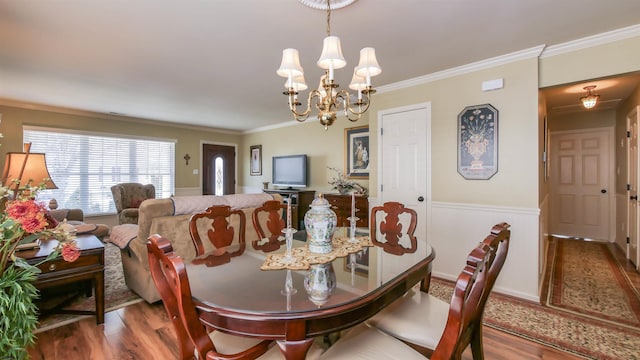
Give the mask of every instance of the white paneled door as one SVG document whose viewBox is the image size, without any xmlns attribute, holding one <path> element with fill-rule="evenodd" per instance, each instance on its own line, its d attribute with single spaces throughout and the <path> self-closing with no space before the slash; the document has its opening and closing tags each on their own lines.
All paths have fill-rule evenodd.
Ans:
<svg viewBox="0 0 640 360">
<path fill-rule="evenodd" d="M 550 226 L 552 234 L 571 236 L 591 239 L 610 240 L 611 207 L 611 198 L 613 194 L 612 153 L 611 149 L 613 132 L 610 128 L 579 131 L 551 133 L 551 160 L 550 183 L 551 209 Z"/>
<path fill-rule="evenodd" d="M 383 282 L 389 280 L 385 274 L 394 274 L 400 268 L 410 266 L 426 255 L 427 231 L 430 224 L 428 210 L 431 202 L 430 183 L 430 104 L 426 103 L 412 106 L 381 111 L 378 116 L 380 130 L 379 145 L 380 152 L 379 175 L 380 188 L 379 197 L 381 202 L 393 201 L 403 203 L 406 207 L 414 209 L 418 216 L 418 222 L 415 234 L 419 242 L 416 254 L 406 254 L 402 256 L 402 261 L 398 261 L 398 256 L 383 253 L 381 261 L 381 269 L 383 276 Z M 405 257 L 416 256 L 411 261 Z"/>
</svg>

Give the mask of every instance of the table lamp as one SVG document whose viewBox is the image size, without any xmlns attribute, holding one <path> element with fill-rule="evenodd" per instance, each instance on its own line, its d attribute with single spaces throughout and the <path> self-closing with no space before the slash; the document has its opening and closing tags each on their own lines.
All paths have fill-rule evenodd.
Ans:
<svg viewBox="0 0 640 360">
<path fill-rule="evenodd" d="M 45 153 L 30 153 L 31 143 L 24 143 L 24 152 L 7 152 L 4 167 L 1 179 L 3 184 L 13 191 L 14 198 L 16 198 L 19 190 L 25 187 L 30 181 L 32 186 L 37 186 L 44 181 L 46 189 L 57 189 L 57 187 L 51 178 L 46 165 Z M 16 183 L 14 180 L 20 180 Z"/>
</svg>

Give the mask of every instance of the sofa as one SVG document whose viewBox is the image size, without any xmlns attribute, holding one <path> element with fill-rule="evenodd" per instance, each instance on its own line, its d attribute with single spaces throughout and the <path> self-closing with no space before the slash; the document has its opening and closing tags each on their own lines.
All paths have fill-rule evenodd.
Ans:
<svg viewBox="0 0 640 360">
<path fill-rule="evenodd" d="M 247 246 L 251 246 L 251 241 L 260 239 L 251 222 L 253 210 L 267 201 L 276 199 L 282 201 L 282 197 L 277 194 L 233 194 L 220 196 L 207 195 L 199 196 L 179 196 L 170 198 L 145 200 L 139 205 L 138 224 L 127 224 L 117 225 L 112 228 L 109 241 L 120 247 L 122 263 L 126 285 L 149 303 L 159 301 L 160 297 L 150 274 L 146 244 L 148 237 L 153 234 L 160 234 L 171 241 L 175 253 L 181 256 L 187 262 L 193 260 L 197 254 L 189 233 L 189 220 L 193 214 L 201 212 L 214 205 L 227 205 L 234 209 L 242 209 L 246 219 L 245 238 Z M 230 226 L 237 226 L 240 218 L 236 215 L 229 218 Z M 214 250 L 214 246 L 205 240 L 205 251 Z M 238 241 L 238 232 L 236 232 L 234 242 Z"/>
</svg>

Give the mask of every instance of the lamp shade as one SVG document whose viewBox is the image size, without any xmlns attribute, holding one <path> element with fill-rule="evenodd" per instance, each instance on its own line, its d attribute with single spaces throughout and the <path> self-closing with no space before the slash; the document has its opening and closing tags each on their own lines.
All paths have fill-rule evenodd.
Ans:
<svg viewBox="0 0 640 360">
<path fill-rule="evenodd" d="M 284 87 L 288 89 L 292 88 L 297 92 L 306 90 L 308 87 L 304 78 L 304 75 L 300 75 L 298 76 L 294 76 L 290 84 L 288 80 L 284 83 Z"/>
<path fill-rule="evenodd" d="M 363 77 L 372 77 L 380 74 L 382 71 L 377 61 L 375 53 L 375 49 L 371 47 L 367 47 L 360 50 L 360 58 L 358 66 L 356 68 L 356 75 Z"/>
<path fill-rule="evenodd" d="M 277 71 L 278 75 L 286 78 L 299 76 L 303 75 L 303 69 L 300 63 L 299 58 L 299 53 L 297 49 L 289 48 L 283 50 L 283 54 L 282 61 L 280 67 Z"/>
<path fill-rule="evenodd" d="M 337 69 L 343 68 L 347 64 L 342 53 L 341 47 L 340 38 L 336 36 L 326 36 L 323 42 L 323 48 L 321 56 L 317 62 L 317 66 L 323 69 L 328 70 L 332 68 Z"/>
<path fill-rule="evenodd" d="M 32 186 L 37 186 L 46 179 L 45 188 L 50 189 L 57 189 L 57 187 L 51 178 L 46 165 L 45 153 L 32 153 L 28 152 L 8 152 L 6 155 L 5 164 L 2 176 L 2 183 L 14 191 L 19 186 L 26 186 L 30 180 Z M 15 179 L 19 180 L 18 186 L 14 182 Z"/>
<path fill-rule="evenodd" d="M 349 86 L 350 89 L 359 91 L 364 90 L 365 90 L 367 86 L 365 78 L 356 74 L 356 69 L 354 69 L 353 77 Z"/>
</svg>

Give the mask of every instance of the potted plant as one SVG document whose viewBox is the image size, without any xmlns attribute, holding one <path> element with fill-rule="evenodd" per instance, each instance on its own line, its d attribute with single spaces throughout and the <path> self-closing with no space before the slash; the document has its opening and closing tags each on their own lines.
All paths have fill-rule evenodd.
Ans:
<svg viewBox="0 0 640 360">
<path fill-rule="evenodd" d="M 28 355 L 26 348 L 35 343 L 35 337 L 33 333 L 36 328 L 38 319 L 38 310 L 34 301 L 39 295 L 34 283 L 40 270 L 37 265 L 30 265 L 23 259 L 14 255 L 18 245 L 30 243 L 42 238 L 56 238 L 59 242 L 58 248 L 43 261 L 47 261 L 61 254 L 65 261 L 75 261 L 80 254 L 73 237 L 66 227 L 61 226 L 51 217 L 43 204 L 36 201 L 37 192 L 44 188 L 44 183 L 36 187 L 32 187 L 29 182 L 22 187 L 17 181 L 11 181 L 12 192 L 9 187 L 0 183 L 0 359 L 26 359 Z"/>
<path fill-rule="evenodd" d="M 336 168 L 332 167 L 327 168 L 337 174 L 329 181 L 328 180 L 328 184 L 332 185 L 332 189 L 337 191 L 341 194 L 347 194 L 353 192 L 357 194 L 367 195 L 367 190 L 363 186 L 357 183 L 351 179 L 340 170 Z"/>
</svg>

